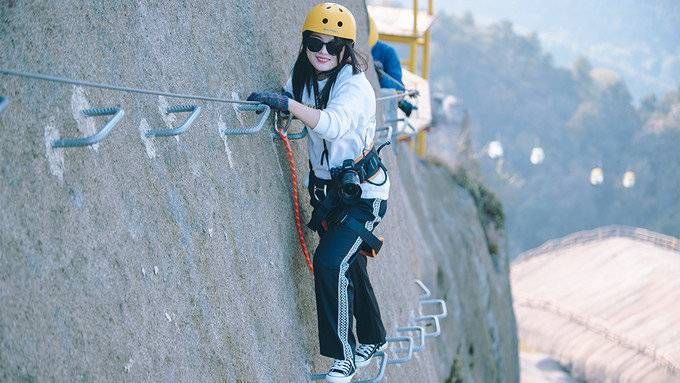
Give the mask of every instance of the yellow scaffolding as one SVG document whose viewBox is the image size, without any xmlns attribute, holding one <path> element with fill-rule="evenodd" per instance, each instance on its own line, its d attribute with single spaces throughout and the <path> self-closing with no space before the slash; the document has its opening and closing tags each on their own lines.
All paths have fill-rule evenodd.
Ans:
<svg viewBox="0 0 680 383">
<path fill-rule="evenodd" d="M 368 6 L 369 10 L 378 25 L 379 39 L 383 41 L 407 45 L 409 49 L 409 58 L 401 63 L 411 72 L 418 74 L 418 47 L 422 48 L 420 71 L 419 76 L 426 80 L 429 76 L 429 64 L 431 33 L 431 26 L 433 19 L 433 0 L 428 0 L 427 11 L 419 10 L 419 0 L 413 0 L 413 8 L 411 13 L 407 8 L 397 8 L 381 6 Z M 417 132 L 414 149 L 419 156 L 424 156 L 426 145 L 426 128 Z"/>
</svg>

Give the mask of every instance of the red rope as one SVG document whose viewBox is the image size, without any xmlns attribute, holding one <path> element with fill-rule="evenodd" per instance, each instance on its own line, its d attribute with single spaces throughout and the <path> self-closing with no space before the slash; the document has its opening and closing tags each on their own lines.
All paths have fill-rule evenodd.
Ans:
<svg viewBox="0 0 680 383">
<path fill-rule="evenodd" d="M 292 151 L 290 144 L 286 136 L 283 134 L 281 128 L 276 132 L 282 140 L 286 149 L 288 155 L 291 168 L 291 178 L 293 193 L 293 200 L 295 220 L 296 225 L 299 238 L 300 245 L 304 254 L 309 269 L 313 274 L 313 267 L 308 250 L 307 249 L 304 238 L 300 219 L 298 199 L 297 182 L 296 172 L 294 162 Z"/>
</svg>

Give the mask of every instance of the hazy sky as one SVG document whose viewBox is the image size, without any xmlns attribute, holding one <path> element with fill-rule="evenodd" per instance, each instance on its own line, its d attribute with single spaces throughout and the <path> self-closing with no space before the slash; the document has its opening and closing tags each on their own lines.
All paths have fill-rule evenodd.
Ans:
<svg viewBox="0 0 680 383">
<path fill-rule="evenodd" d="M 586 56 L 594 65 L 614 70 L 622 76 L 628 85 L 634 98 L 638 99 L 650 93 L 661 94 L 680 86 L 680 0 L 434 0 L 435 11 L 443 10 L 461 15 L 470 10 L 478 24 L 484 25 L 502 19 L 511 21 L 519 33 L 537 32 L 545 50 L 554 56 L 556 64 L 569 67 L 580 55 Z M 421 7 L 428 5 L 426 0 L 420 0 Z M 412 1 L 402 0 L 403 4 L 413 5 Z"/>
</svg>

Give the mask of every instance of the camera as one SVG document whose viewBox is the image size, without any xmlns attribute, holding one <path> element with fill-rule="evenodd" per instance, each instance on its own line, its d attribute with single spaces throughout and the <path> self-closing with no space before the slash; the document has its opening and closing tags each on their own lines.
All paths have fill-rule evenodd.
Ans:
<svg viewBox="0 0 680 383">
<path fill-rule="evenodd" d="M 353 159 L 348 159 L 343 161 L 342 167 L 336 167 L 331 169 L 331 178 L 339 184 L 339 193 L 342 200 L 345 204 L 350 204 L 356 202 L 361 196 L 362 191 L 360 185 L 361 182 L 359 174 L 355 169 Z"/>
</svg>

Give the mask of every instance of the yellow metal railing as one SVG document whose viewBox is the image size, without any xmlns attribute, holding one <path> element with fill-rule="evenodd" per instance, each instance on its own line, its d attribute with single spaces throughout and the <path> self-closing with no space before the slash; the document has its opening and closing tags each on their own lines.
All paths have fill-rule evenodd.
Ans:
<svg viewBox="0 0 680 383">
<path fill-rule="evenodd" d="M 409 49 L 409 55 L 407 59 L 402 61 L 402 65 L 406 66 L 410 72 L 418 74 L 418 48 L 421 47 L 422 51 L 420 71 L 419 76 L 426 80 L 429 78 L 430 58 L 430 51 L 431 31 L 429 27 L 421 36 L 419 33 L 418 26 L 419 0 L 413 0 L 413 26 L 411 35 L 379 34 L 379 39 L 384 41 L 408 45 Z M 424 156 L 426 151 L 426 131 L 421 131 L 416 134 L 410 146 L 420 157 Z M 431 17 L 434 11 L 433 4 L 433 0 L 428 0 L 427 15 Z"/>
</svg>

